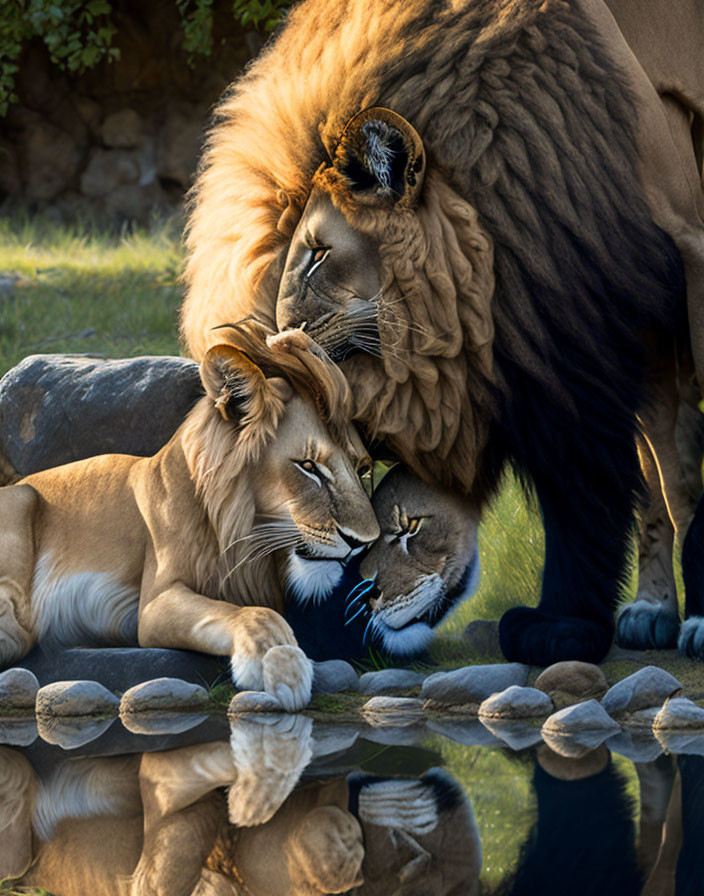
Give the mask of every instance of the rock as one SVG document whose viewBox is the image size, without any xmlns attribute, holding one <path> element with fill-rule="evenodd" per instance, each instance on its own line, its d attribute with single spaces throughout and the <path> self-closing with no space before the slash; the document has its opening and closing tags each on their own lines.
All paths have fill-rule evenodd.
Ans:
<svg viewBox="0 0 704 896">
<path fill-rule="evenodd" d="M 69 717 L 80 716 L 116 715 L 120 702 L 117 697 L 96 681 L 81 680 L 77 681 L 58 681 L 40 688 L 36 696 L 36 717 L 47 716 Z"/>
<path fill-rule="evenodd" d="M 570 734 L 586 731 L 611 733 L 620 730 L 620 726 L 607 713 L 599 702 L 595 700 L 591 700 L 564 708 L 551 715 L 545 722 L 542 728 L 543 733 Z"/>
<path fill-rule="evenodd" d="M 160 188 L 156 185 L 144 186 L 137 184 L 118 186 L 105 197 L 105 204 L 106 212 L 113 217 L 122 218 L 138 221 L 147 224 L 154 217 L 158 217 L 161 212 L 166 210 L 166 199 Z"/>
<path fill-rule="evenodd" d="M 0 195 L 16 197 L 20 196 L 22 192 L 22 183 L 18 158 L 15 148 L 9 140 L 0 139 Z"/>
<path fill-rule="evenodd" d="M 704 729 L 704 710 L 687 698 L 677 697 L 667 700 L 657 714 L 653 722 L 653 731 L 661 730 Z"/>
<path fill-rule="evenodd" d="M 145 357 L 113 361 L 59 354 L 29 356 L 0 379 L 0 452 L 21 476 L 104 452 L 151 456 L 168 441 L 202 392 L 197 363 L 174 357 Z"/>
<path fill-rule="evenodd" d="M 359 679 L 353 667 L 344 660 L 330 660 L 321 662 L 313 662 L 314 672 L 312 693 L 333 694 L 345 690 L 355 691 L 359 690 Z"/>
<path fill-rule="evenodd" d="M 609 751 L 603 744 L 594 749 L 588 749 L 577 757 L 567 756 L 563 753 L 557 753 L 545 744 L 538 749 L 537 754 L 538 763 L 550 776 L 559 780 L 570 781 L 580 780 L 591 777 L 601 772 L 608 766 L 610 759 Z"/>
<path fill-rule="evenodd" d="M 38 716 L 37 721 L 37 729 L 41 738 L 48 743 L 56 745 L 66 750 L 76 749 L 101 737 L 115 723 L 115 718 L 66 717 L 50 716 Z"/>
<path fill-rule="evenodd" d="M 129 689 L 123 694 L 120 704 L 120 715 L 155 711 L 172 710 L 191 710 L 202 709 L 208 704 L 208 692 L 202 687 L 176 678 L 162 677 L 139 684 Z"/>
<path fill-rule="evenodd" d="M 517 751 L 523 750 L 542 742 L 542 737 L 540 729 L 532 726 L 521 720 L 509 720 L 483 717 L 481 722 L 488 730 L 502 741 L 511 749 Z"/>
<path fill-rule="evenodd" d="M 612 686 L 603 698 L 601 702 L 602 707 L 612 716 L 628 713 L 632 713 L 639 710 L 662 705 L 665 700 L 681 689 L 681 683 L 669 673 L 659 667 L 650 665 L 643 668 Z"/>
<path fill-rule="evenodd" d="M 198 726 L 208 718 L 208 714 L 181 712 L 175 713 L 167 711 L 151 711 L 147 713 L 121 714 L 122 725 L 133 734 L 146 735 L 162 735 L 179 734 Z"/>
<path fill-rule="evenodd" d="M 584 731 L 566 734 L 552 733 L 543 731 L 542 735 L 545 745 L 559 755 L 572 760 L 582 758 L 601 746 L 609 737 L 609 731 Z"/>
<path fill-rule="evenodd" d="M 0 714 L 7 709 L 17 710 L 22 709 L 34 711 L 37 692 L 39 688 L 39 683 L 35 675 L 26 668 L 14 667 L 0 673 Z"/>
<path fill-rule="evenodd" d="M 530 687 L 522 687 L 514 685 L 489 697 L 481 703 L 478 713 L 480 718 L 499 719 L 510 719 L 533 718 L 549 716 L 554 710 L 553 702 L 547 694 L 540 690 Z"/>
<path fill-rule="evenodd" d="M 704 734 L 700 731 L 680 729 L 681 730 L 665 729 L 655 731 L 657 739 L 665 750 L 674 755 L 679 755 L 683 754 L 704 756 Z"/>
<path fill-rule="evenodd" d="M 227 711 L 228 716 L 233 716 L 245 713 L 271 712 L 282 713 L 283 709 L 281 704 L 274 696 L 262 691 L 241 691 L 233 696 Z"/>
<path fill-rule="evenodd" d="M 408 690 L 421 684 L 426 676 L 416 671 L 396 668 L 389 668 L 363 674 L 359 679 L 359 691 L 369 695 L 388 694 L 401 690 Z"/>
<path fill-rule="evenodd" d="M 488 697 L 513 685 L 523 686 L 527 683 L 528 667 L 518 663 L 497 664 L 469 666 L 449 672 L 435 673 L 424 680 L 420 695 L 425 699 L 439 704 L 462 705 L 478 705 Z"/>
<path fill-rule="evenodd" d="M 144 134 L 144 124 L 138 113 L 130 108 L 124 108 L 107 116 L 102 124 L 101 133 L 101 139 L 105 146 L 116 148 L 134 148 L 139 146 Z"/>
<path fill-rule="evenodd" d="M 554 664 L 545 669 L 538 677 L 535 682 L 534 687 L 548 694 L 559 708 L 587 699 L 601 699 L 608 689 L 608 683 L 604 674 L 600 668 L 594 664 L 578 661 L 562 661 Z"/>
<path fill-rule="evenodd" d="M 498 629 L 498 622 L 491 620 L 474 620 L 467 625 L 462 636 L 467 648 L 473 655 L 482 656 L 489 656 L 501 653 L 500 648 Z"/>
<path fill-rule="evenodd" d="M 503 741 L 490 730 L 489 726 L 484 724 L 477 719 L 430 719 L 427 724 L 428 729 L 439 734 L 452 741 L 465 746 L 477 746 L 502 745 Z"/>
<path fill-rule="evenodd" d="M 139 153 L 135 150 L 124 150 L 116 149 L 110 150 L 95 148 L 91 152 L 88 163 L 80 178 L 80 190 L 84 195 L 96 198 L 106 196 L 117 188 L 131 184 L 138 184 L 141 175 Z"/>
<path fill-rule="evenodd" d="M 22 137 L 20 151 L 20 161 L 25 188 L 24 194 L 26 199 L 35 200 L 51 200 L 64 190 L 70 187 L 79 170 L 82 154 L 81 149 L 69 134 L 45 120 L 28 113 L 25 119 L 25 129 Z"/>
<path fill-rule="evenodd" d="M 423 715 L 423 701 L 418 699 L 405 697 L 376 696 L 369 699 L 363 706 L 361 710 L 367 722 L 375 726 L 386 725 L 402 726 L 416 723 Z"/>
<path fill-rule="evenodd" d="M 159 132 L 157 143 L 157 165 L 158 175 L 161 180 L 174 183 L 181 191 L 191 185 L 199 157 L 204 135 L 204 123 L 207 117 L 199 107 L 178 104 L 173 106 L 168 110 L 165 122 Z"/>
</svg>

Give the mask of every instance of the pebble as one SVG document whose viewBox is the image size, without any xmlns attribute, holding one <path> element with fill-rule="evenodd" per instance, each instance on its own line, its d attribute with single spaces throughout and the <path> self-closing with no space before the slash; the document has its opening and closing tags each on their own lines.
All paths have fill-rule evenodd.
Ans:
<svg viewBox="0 0 704 896">
<path fill-rule="evenodd" d="M 435 673 L 424 680 L 421 692 L 422 697 L 435 703 L 455 705 L 480 704 L 488 697 L 513 685 L 523 686 L 527 682 L 529 667 L 519 663 L 496 664 L 469 666 L 448 672 Z"/>
<path fill-rule="evenodd" d="M 611 715 L 630 713 L 655 706 L 660 707 L 666 699 L 670 697 L 682 687 L 681 683 L 669 673 L 659 667 L 650 665 L 641 669 L 612 686 L 603 698 L 601 702 L 602 707 Z"/>
<path fill-rule="evenodd" d="M 545 669 L 538 677 L 535 682 L 534 687 L 548 694 L 560 708 L 573 704 L 579 700 L 594 698 L 601 699 L 608 689 L 608 683 L 602 670 L 596 665 L 580 661 L 563 661 L 554 664 Z"/>
<path fill-rule="evenodd" d="M 204 708 L 208 702 L 208 693 L 203 687 L 175 678 L 163 677 L 141 683 L 129 689 L 123 694 L 120 704 L 120 715 L 154 711 L 175 710 L 191 711 Z"/>
<path fill-rule="evenodd" d="M 86 680 L 53 682 L 37 690 L 36 701 L 36 716 L 59 716 L 63 717 L 104 715 L 116 713 L 120 700 L 98 682 Z"/>
<path fill-rule="evenodd" d="M 243 713 L 274 712 L 280 713 L 284 711 L 282 706 L 278 700 L 272 695 L 264 691 L 241 691 L 233 696 L 228 708 L 227 712 L 229 716 L 236 715 Z"/>
<path fill-rule="evenodd" d="M 334 659 L 320 662 L 313 662 L 314 671 L 313 676 L 312 693 L 333 694 L 342 691 L 357 691 L 359 687 L 359 679 L 353 667 L 347 661 Z"/>
<path fill-rule="evenodd" d="M 14 667 L 0 673 L 0 713 L 4 709 L 25 709 L 34 711 L 37 692 L 39 688 L 39 683 L 35 675 L 27 669 L 20 667 Z"/>
<path fill-rule="evenodd" d="M 426 676 L 421 673 L 411 670 L 395 668 L 389 668 L 363 674 L 359 679 L 359 689 L 361 693 L 373 695 L 386 694 L 401 690 L 407 690 L 421 685 Z"/>
<path fill-rule="evenodd" d="M 367 722 L 374 725 L 403 725 L 416 723 L 423 715 L 423 701 L 415 698 L 383 696 L 374 696 L 365 703 L 361 710 Z"/>
<path fill-rule="evenodd" d="M 542 691 L 535 688 L 512 685 L 504 690 L 489 697 L 481 703 L 478 713 L 480 718 L 499 719 L 513 719 L 532 718 L 549 716 L 554 710 L 554 706 L 550 697 Z"/>
<path fill-rule="evenodd" d="M 653 731 L 661 730 L 704 729 L 704 710 L 688 698 L 676 697 L 666 701 L 655 717 L 653 724 Z"/>
</svg>

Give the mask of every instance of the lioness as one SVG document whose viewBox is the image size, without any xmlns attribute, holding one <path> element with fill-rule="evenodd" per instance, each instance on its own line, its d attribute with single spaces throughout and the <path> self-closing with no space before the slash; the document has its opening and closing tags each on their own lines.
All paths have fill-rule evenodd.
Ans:
<svg viewBox="0 0 704 896">
<path fill-rule="evenodd" d="M 232 678 L 237 687 L 268 690 L 289 710 L 301 708 L 310 699 L 312 667 L 281 614 L 281 566 L 288 561 L 290 577 L 303 576 L 310 587 L 351 551 L 375 540 L 380 529 L 356 471 L 367 455 L 347 416 L 348 393 L 345 379 L 301 333 L 265 342 L 262 329 L 250 325 L 234 329 L 230 343 L 212 347 L 200 367 L 206 393 L 165 447 L 150 459 L 107 454 L 36 474 L 0 492 L 0 665 L 19 660 L 37 640 L 51 638 L 63 644 L 95 640 L 101 643 L 128 642 L 137 636 L 139 645 L 182 648 L 231 657 Z"/>
</svg>

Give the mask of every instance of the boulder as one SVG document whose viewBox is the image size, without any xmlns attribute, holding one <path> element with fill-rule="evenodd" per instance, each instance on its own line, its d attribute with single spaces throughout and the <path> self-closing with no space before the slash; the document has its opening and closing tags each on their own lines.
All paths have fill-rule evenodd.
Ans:
<svg viewBox="0 0 704 896">
<path fill-rule="evenodd" d="M 65 750 L 76 749 L 96 740 L 104 734 L 116 722 L 114 718 L 68 717 L 42 715 L 37 717 L 37 730 L 42 740 L 60 747 Z"/>
<path fill-rule="evenodd" d="M 554 710 L 553 702 L 547 694 L 535 688 L 512 685 L 504 690 L 494 694 L 482 702 L 479 708 L 478 714 L 480 718 L 497 719 L 515 719 L 545 717 L 549 716 Z"/>
<path fill-rule="evenodd" d="M 474 620 L 467 625 L 462 636 L 467 649 L 475 656 L 490 656 L 501 653 L 499 639 L 498 622 L 491 620 Z"/>
<path fill-rule="evenodd" d="M 421 697 L 434 703 L 448 705 L 468 705 L 478 706 L 488 697 L 513 685 L 522 686 L 526 684 L 528 673 L 528 666 L 517 663 L 468 666 L 453 671 L 436 673 L 426 678 L 422 685 Z"/>
<path fill-rule="evenodd" d="M 39 687 L 39 683 L 36 677 L 30 670 L 20 667 L 14 667 L 0 673 L 0 715 L 6 710 L 29 710 L 33 713 L 35 708 L 36 696 Z"/>
<path fill-rule="evenodd" d="M 156 711 L 150 711 L 131 714 L 121 714 L 121 723 L 129 732 L 139 735 L 174 735 L 183 733 L 201 724 L 209 717 L 203 713 Z"/>
<path fill-rule="evenodd" d="M 658 667 L 653 665 L 644 667 L 611 687 L 601 701 L 601 705 L 610 715 L 615 716 L 650 708 L 662 706 L 665 700 L 681 689 L 681 683 L 669 673 Z"/>
<path fill-rule="evenodd" d="M 126 107 L 110 114 L 103 121 L 101 129 L 101 138 L 104 145 L 113 148 L 136 148 L 144 137 L 144 123 L 138 113 L 133 109 Z"/>
<path fill-rule="evenodd" d="M 373 695 L 384 694 L 390 694 L 402 690 L 408 690 L 422 684 L 426 676 L 421 673 L 411 670 L 396 668 L 389 668 L 366 673 L 359 677 L 359 689 L 361 693 Z"/>
<path fill-rule="evenodd" d="M 542 742 L 542 735 L 540 729 L 529 724 L 519 719 L 510 720 L 498 718 L 482 717 L 481 723 L 489 731 L 514 751 L 518 751 L 526 749 Z"/>
<path fill-rule="evenodd" d="M 572 734 L 585 731 L 604 732 L 610 734 L 620 730 L 619 726 L 596 700 L 590 700 L 585 702 L 566 707 L 552 714 L 545 722 L 542 729 L 543 733 L 566 734 Z"/>
<path fill-rule="evenodd" d="M 319 662 L 313 662 L 314 670 L 312 693 L 333 694 L 345 690 L 357 691 L 359 687 L 359 679 L 353 667 L 344 660 L 330 660 Z"/>
<path fill-rule="evenodd" d="M 395 726 L 411 725 L 419 721 L 423 715 L 423 701 L 418 699 L 405 697 L 376 696 L 369 699 L 363 706 L 361 711 L 368 723 L 375 726 L 388 725 Z"/>
<path fill-rule="evenodd" d="M 208 703 L 208 693 L 202 686 L 190 683 L 178 678 L 163 677 L 141 683 L 129 689 L 123 694 L 120 704 L 120 715 L 155 711 L 174 710 L 192 711 L 206 707 Z"/>
<path fill-rule="evenodd" d="M 25 188 L 24 197 L 31 200 L 51 200 L 64 190 L 70 187 L 77 176 L 82 157 L 82 149 L 67 132 L 39 117 L 28 113 L 24 119 L 24 127 L 20 148 L 20 164 Z"/>
<path fill-rule="evenodd" d="M 108 361 L 94 358 L 60 355 L 30 355 L 0 378 L 0 453 L 21 476 L 76 460 L 104 453 L 122 453 L 149 456 L 157 452 L 171 437 L 202 392 L 197 363 L 174 357 L 146 357 Z"/>
<path fill-rule="evenodd" d="M 116 715 L 120 702 L 117 697 L 96 681 L 80 680 L 76 681 L 58 681 L 40 688 L 36 696 L 36 717 L 49 716 L 68 717 L 83 716 L 97 716 Z"/>
</svg>

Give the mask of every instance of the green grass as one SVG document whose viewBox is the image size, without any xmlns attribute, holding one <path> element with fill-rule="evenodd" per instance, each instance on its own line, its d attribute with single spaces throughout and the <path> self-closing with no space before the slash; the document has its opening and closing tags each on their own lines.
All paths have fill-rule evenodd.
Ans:
<svg viewBox="0 0 704 896">
<path fill-rule="evenodd" d="M 178 354 L 177 322 L 182 293 L 180 281 L 182 254 L 176 225 L 167 223 L 149 232 L 137 230 L 130 233 L 106 235 L 92 228 L 58 226 L 18 217 L 0 219 L 0 277 L 13 279 L 15 289 L 0 291 L 0 375 L 31 353 L 62 352 L 99 354 L 109 357 L 125 357 L 143 354 Z"/>
</svg>

